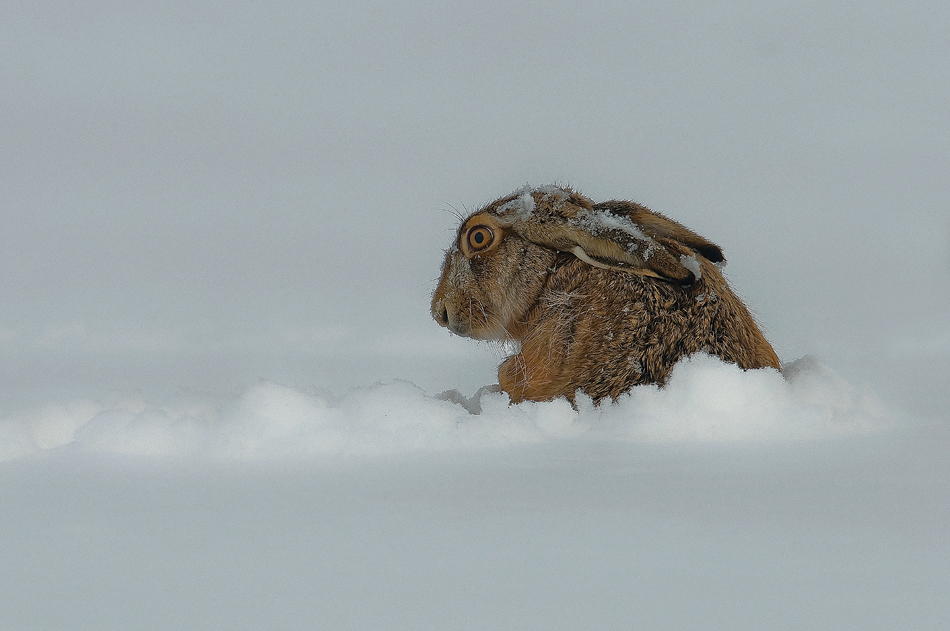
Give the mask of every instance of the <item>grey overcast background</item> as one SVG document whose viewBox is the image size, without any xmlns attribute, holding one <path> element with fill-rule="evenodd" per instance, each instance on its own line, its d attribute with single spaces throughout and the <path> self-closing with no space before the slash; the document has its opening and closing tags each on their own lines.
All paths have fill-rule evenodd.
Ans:
<svg viewBox="0 0 950 631">
<path fill-rule="evenodd" d="M 568 183 L 594 199 L 631 198 L 678 219 L 724 247 L 731 281 L 754 309 L 784 361 L 813 353 L 857 385 L 873 388 L 918 413 L 946 412 L 950 346 L 950 6 L 945 2 L 353 2 L 6 2 L 0 3 L 0 372 L 6 405 L 34 404 L 50 398 L 133 390 L 157 397 L 184 387 L 225 392 L 262 378 L 341 391 L 380 380 L 409 379 L 431 392 L 457 387 L 467 392 L 494 380 L 497 353 L 439 329 L 428 317 L 428 301 L 456 221 L 451 209 L 470 209 L 526 184 Z"/>
</svg>

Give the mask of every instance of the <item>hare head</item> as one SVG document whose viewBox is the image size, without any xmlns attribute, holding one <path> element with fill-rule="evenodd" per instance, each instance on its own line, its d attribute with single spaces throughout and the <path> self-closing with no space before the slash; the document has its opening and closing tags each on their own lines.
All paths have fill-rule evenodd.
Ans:
<svg viewBox="0 0 950 631">
<path fill-rule="evenodd" d="M 506 340 L 518 343 L 521 349 L 499 366 L 499 384 L 514 402 L 566 397 L 572 401 L 578 388 L 596 401 L 618 396 L 640 383 L 664 383 L 677 360 L 697 352 L 710 352 L 744 368 L 778 367 L 780 362 L 742 302 L 732 293 L 717 266 L 725 261 L 719 247 L 678 223 L 631 201 L 612 201 L 596 204 L 569 188 L 550 186 L 524 189 L 478 209 L 462 222 L 453 245 L 446 252 L 441 277 L 432 299 L 431 312 L 436 321 L 456 334 L 483 340 Z"/>
</svg>

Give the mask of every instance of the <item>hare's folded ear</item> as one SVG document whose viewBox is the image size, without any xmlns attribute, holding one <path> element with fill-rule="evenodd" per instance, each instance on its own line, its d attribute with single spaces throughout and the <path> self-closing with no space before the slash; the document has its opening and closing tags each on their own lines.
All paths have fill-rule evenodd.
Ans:
<svg viewBox="0 0 950 631">
<path fill-rule="evenodd" d="M 726 261 L 720 247 L 675 221 L 663 215 L 634 202 L 617 200 L 592 205 L 592 211 L 597 212 L 604 212 L 617 216 L 627 217 L 647 235 L 653 237 L 662 237 L 674 240 L 696 251 L 713 263 L 720 263 Z"/>
<path fill-rule="evenodd" d="M 700 270 L 693 251 L 676 240 L 659 234 L 651 236 L 627 216 L 615 214 L 606 209 L 586 208 L 565 204 L 545 212 L 540 209 L 527 218 L 514 223 L 511 228 L 524 239 L 557 250 L 572 253 L 594 267 L 626 271 L 688 285 L 696 281 Z"/>
</svg>

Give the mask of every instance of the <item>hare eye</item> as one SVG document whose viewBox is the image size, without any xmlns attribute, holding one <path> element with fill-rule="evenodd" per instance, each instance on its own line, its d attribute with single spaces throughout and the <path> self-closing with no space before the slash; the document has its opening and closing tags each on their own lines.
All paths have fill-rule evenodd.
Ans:
<svg viewBox="0 0 950 631">
<path fill-rule="evenodd" d="M 476 226 L 469 231 L 468 236 L 468 243 L 473 251 L 478 251 L 487 247 L 492 243 L 494 236 L 491 230 L 485 226 Z"/>
</svg>

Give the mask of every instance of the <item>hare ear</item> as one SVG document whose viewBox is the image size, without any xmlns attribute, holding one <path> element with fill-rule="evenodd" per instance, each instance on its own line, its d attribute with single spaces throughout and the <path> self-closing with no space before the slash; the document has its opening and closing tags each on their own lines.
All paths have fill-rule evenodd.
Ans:
<svg viewBox="0 0 950 631">
<path fill-rule="evenodd" d="M 696 251 L 713 263 L 721 263 L 725 261 L 724 255 L 718 245 L 708 240 L 675 221 L 663 215 L 634 202 L 617 200 L 592 205 L 592 210 L 596 212 L 605 212 L 615 215 L 626 216 L 646 234 L 653 237 L 662 237 L 674 240 Z"/>
<path fill-rule="evenodd" d="M 603 205 L 581 207 L 574 204 L 563 204 L 556 207 L 538 208 L 532 215 L 513 224 L 513 230 L 528 241 L 554 249 L 571 253 L 591 265 L 601 268 L 618 270 L 655 277 L 686 285 L 694 283 L 699 275 L 700 268 L 695 259 L 695 253 L 677 240 L 651 230 L 653 236 L 626 214 L 615 213 Z"/>
</svg>

